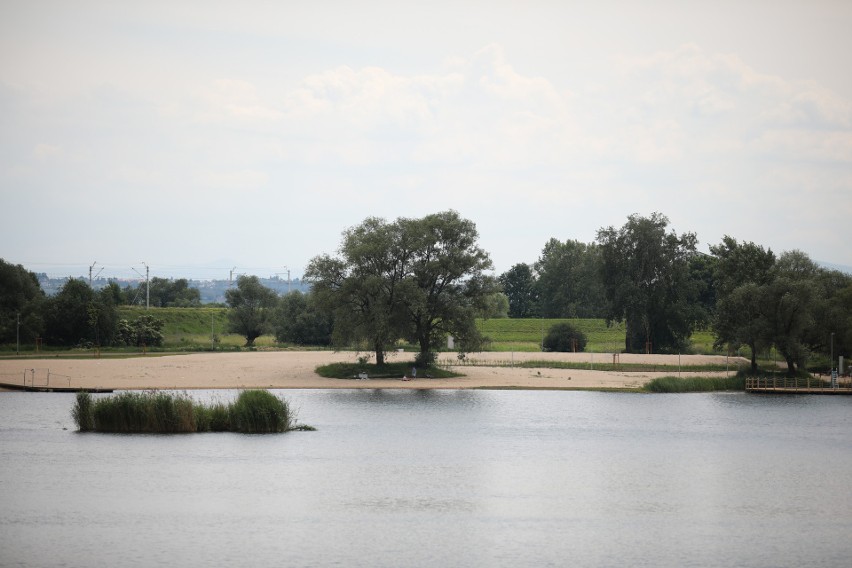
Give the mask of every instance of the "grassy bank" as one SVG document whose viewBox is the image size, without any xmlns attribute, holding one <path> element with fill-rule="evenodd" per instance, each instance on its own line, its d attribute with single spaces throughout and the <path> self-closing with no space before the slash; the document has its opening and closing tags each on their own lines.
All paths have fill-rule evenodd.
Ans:
<svg viewBox="0 0 852 568">
<path fill-rule="evenodd" d="M 296 425 L 287 401 L 279 398 L 264 390 L 247 390 L 240 393 L 235 401 L 229 404 L 219 402 L 208 405 L 198 403 L 185 394 L 159 391 L 137 392 L 124 392 L 105 398 L 93 398 L 87 393 L 78 393 L 72 412 L 72 416 L 80 431 L 90 431 L 116 433 L 172 433 L 209 432 L 272 433 L 311 428 Z"/>
<path fill-rule="evenodd" d="M 401 379 L 405 377 L 411 377 L 413 362 L 395 362 L 382 365 L 353 363 L 336 363 L 319 366 L 315 370 L 320 376 L 328 378 L 345 379 L 357 378 L 360 373 L 365 373 L 369 379 Z M 450 378 L 459 377 L 464 375 L 436 367 L 431 367 L 427 369 L 417 369 L 417 378 Z"/>
<path fill-rule="evenodd" d="M 653 379 L 644 386 L 643 390 L 655 393 L 675 393 L 698 392 L 727 391 L 745 391 L 745 375 L 737 374 L 729 377 L 695 377 L 681 378 L 673 376 L 662 377 Z"/>
<path fill-rule="evenodd" d="M 606 355 L 598 355 L 596 361 L 593 354 L 588 354 L 589 359 L 585 361 L 563 361 L 541 360 L 514 361 L 510 359 L 498 360 L 486 360 L 478 359 L 474 356 L 469 356 L 461 360 L 444 365 L 445 369 L 457 366 L 498 367 L 511 368 L 570 369 L 604 371 L 646 372 L 682 371 L 689 372 L 722 372 L 727 370 L 738 371 L 736 366 L 728 367 L 724 364 L 679 365 L 675 364 L 645 363 L 612 363 L 612 357 L 605 359 Z"/>
</svg>

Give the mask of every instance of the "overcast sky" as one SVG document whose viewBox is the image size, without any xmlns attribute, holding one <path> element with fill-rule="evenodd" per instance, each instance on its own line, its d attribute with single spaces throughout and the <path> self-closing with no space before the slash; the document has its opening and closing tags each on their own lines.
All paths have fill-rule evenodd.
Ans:
<svg viewBox="0 0 852 568">
<path fill-rule="evenodd" d="M 341 231 L 369 216 L 416 217 L 451 208 L 477 223 L 481 246 L 491 253 L 497 275 L 519 262 L 535 262 L 548 238 L 594 241 L 598 228 L 622 225 L 630 213 L 664 212 L 676 232 L 696 232 L 703 252 L 726 234 L 780 251 L 800 248 L 816 260 L 852 266 L 852 1 L 670 1 L 524 2 L 476 1 L 146 2 L 0 0 L 0 257 L 41 273 L 83 275 L 95 260 L 105 276 L 134 276 L 146 261 L 153 276 L 228 278 L 229 269 L 266 276 L 289 269 L 296 278 L 312 256 L 337 249 Z"/>
</svg>

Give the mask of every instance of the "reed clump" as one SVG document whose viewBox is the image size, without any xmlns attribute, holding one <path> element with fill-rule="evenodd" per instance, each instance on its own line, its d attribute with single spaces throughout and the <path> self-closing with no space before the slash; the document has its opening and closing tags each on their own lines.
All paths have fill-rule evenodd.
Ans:
<svg viewBox="0 0 852 568">
<path fill-rule="evenodd" d="M 745 391 L 745 379 L 743 375 L 738 374 L 730 377 L 695 377 L 681 378 L 674 376 L 659 377 L 651 380 L 644 386 L 644 390 L 657 393 L 711 392 L 716 391 Z"/>
<path fill-rule="evenodd" d="M 227 404 L 221 402 L 205 405 L 195 401 L 185 394 L 158 391 L 136 392 L 124 392 L 110 397 L 94 399 L 89 393 L 79 392 L 72 410 L 72 416 L 80 431 L 91 431 L 115 433 L 171 433 L 204 432 L 274 433 L 292 430 L 310 430 L 305 426 L 296 424 L 288 402 L 277 397 L 265 390 L 247 390 L 241 392 L 233 403 Z"/>
</svg>

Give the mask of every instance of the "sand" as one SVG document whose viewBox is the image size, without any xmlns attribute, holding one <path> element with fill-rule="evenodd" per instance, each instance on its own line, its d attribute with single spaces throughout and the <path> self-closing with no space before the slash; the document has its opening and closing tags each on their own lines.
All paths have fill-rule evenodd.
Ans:
<svg viewBox="0 0 852 568">
<path fill-rule="evenodd" d="M 207 389 L 230 388 L 313 389 L 361 389 L 365 388 L 426 389 L 516 388 L 521 389 L 583 389 L 606 388 L 635 390 L 654 377 L 678 374 L 677 367 L 658 372 L 593 371 L 595 364 L 613 362 L 613 354 L 515 353 L 473 353 L 466 357 L 473 365 L 454 368 L 466 376 L 450 379 L 425 378 L 421 370 L 416 379 L 405 381 L 398 379 L 327 379 L 316 374 L 314 370 L 318 365 L 334 362 L 354 362 L 359 354 L 354 352 L 309 351 L 272 351 L 268 352 L 202 353 L 128 358 L 8 359 L 0 361 L 0 382 L 21 384 L 26 373 L 28 384 L 33 376 L 36 386 L 48 384 L 55 387 L 130 389 Z M 712 363 L 725 365 L 727 357 L 699 355 L 642 355 L 620 354 L 620 363 L 633 363 L 677 365 L 680 357 L 682 377 L 722 375 L 727 373 L 689 372 L 688 366 Z M 590 365 L 588 369 L 511 368 L 510 364 L 524 360 L 547 360 L 581 362 Z M 741 358 L 729 358 L 731 373 L 748 362 Z M 388 360 L 410 360 L 414 354 L 391 353 Z M 456 354 L 448 353 L 441 356 L 441 360 L 456 361 Z M 509 365 L 499 367 L 474 364 L 487 362 Z"/>
</svg>

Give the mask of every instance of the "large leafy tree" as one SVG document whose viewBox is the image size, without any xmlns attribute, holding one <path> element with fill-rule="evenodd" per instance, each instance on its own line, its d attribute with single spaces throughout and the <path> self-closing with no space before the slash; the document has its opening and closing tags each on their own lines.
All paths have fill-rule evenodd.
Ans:
<svg viewBox="0 0 852 568">
<path fill-rule="evenodd" d="M 312 291 L 318 306 L 334 318 L 333 342 L 339 346 L 364 341 L 375 354 L 377 364 L 384 364 L 385 352 L 397 338 L 402 337 L 399 304 L 399 290 L 402 280 L 406 277 L 411 256 L 409 238 L 400 223 L 388 223 L 383 219 L 372 217 L 345 231 L 337 256 L 325 254 L 312 259 L 305 272 L 305 278 L 312 282 Z"/>
<path fill-rule="evenodd" d="M 242 335 L 246 338 L 246 346 L 253 346 L 256 339 L 270 330 L 270 324 L 273 312 L 277 304 L 278 296 L 274 291 L 262 285 L 256 276 L 240 276 L 237 281 L 237 287 L 226 291 L 226 300 L 229 307 L 228 314 L 228 328 L 230 332 Z"/>
<path fill-rule="evenodd" d="M 47 300 L 45 310 L 45 340 L 50 344 L 66 346 L 84 345 L 88 343 L 103 346 L 112 344 L 116 337 L 118 326 L 118 314 L 113 297 L 108 289 L 97 293 L 84 281 L 77 279 L 69 279 L 57 295 Z"/>
<path fill-rule="evenodd" d="M 726 345 L 735 349 L 742 345 L 748 346 L 751 353 L 751 374 L 757 373 L 757 353 L 771 344 L 771 328 L 767 313 L 770 300 L 767 286 L 751 282 L 747 282 L 735 288 L 717 303 L 713 323 L 715 338 L 714 347 L 719 348 Z"/>
<path fill-rule="evenodd" d="M 831 333 L 837 336 L 837 354 L 843 352 L 851 324 L 844 306 L 845 290 L 852 288 L 852 278 L 842 273 L 822 269 L 803 252 L 796 250 L 785 252 L 776 260 L 772 252 L 752 243 L 737 243 L 735 239 L 726 236 L 720 245 L 710 248 L 718 260 L 716 272 L 719 296 L 714 322 L 715 345 L 748 345 L 752 352 L 751 372 L 757 372 L 756 352 L 773 345 L 783 357 L 790 375 L 803 370 L 813 352 L 830 353 Z"/>
<path fill-rule="evenodd" d="M 314 298 L 313 293 L 306 295 L 296 291 L 281 297 L 273 317 L 273 326 L 277 341 L 284 343 L 293 343 L 299 345 L 329 345 L 332 341 L 333 321 L 331 317 L 317 308 Z"/>
<path fill-rule="evenodd" d="M 448 334 L 456 336 L 462 345 L 472 345 L 478 338 L 475 322 L 476 314 L 486 312 L 497 288 L 495 280 L 483 273 L 492 266 L 489 257 L 477 244 L 478 234 L 473 223 L 462 218 L 453 210 L 415 219 L 400 218 L 391 223 L 379 218 L 369 218 L 359 225 L 344 232 L 338 256 L 322 255 L 311 260 L 305 276 L 312 281 L 318 304 L 334 316 L 334 339 L 339 344 L 365 340 L 375 353 L 377 364 L 383 364 L 385 350 L 401 337 L 417 343 L 420 349 L 419 362 L 428 362 L 435 347 Z"/>
<path fill-rule="evenodd" d="M 804 252 L 793 250 L 781 254 L 773 268 L 770 282 L 766 285 L 767 305 L 765 315 L 769 323 L 770 340 L 783 356 L 788 368 L 788 373 L 792 375 L 803 369 L 814 346 L 809 340 L 813 335 L 817 322 L 815 317 L 823 300 L 821 296 L 824 291 L 819 284 L 818 278 L 822 271 Z"/>
<path fill-rule="evenodd" d="M 200 290 L 190 287 L 186 278 L 172 279 L 153 277 L 148 284 L 142 282 L 136 287 L 128 286 L 123 292 L 124 303 L 133 303 L 141 301 L 144 305 L 146 298 L 146 286 L 150 286 L 147 296 L 152 307 L 195 307 L 200 306 Z"/>
<path fill-rule="evenodd" d="M 19 338 L 29 342 L 43 331 L 42 310 L 45 297 L 35 274 L 27 270 L 21 265 L 13 265 L 0 258 L 0 343 L 13 342 Z"/>
<path fill-rule="evenodd" d="M 416 341 L 420 348 L 419 361 L 425 364 L 431 362 L 431 356 L 436 346 L 448 335 L 456 336 L 462 349 L 476 348 L 481 338 L 475 324 L 476 314 L 486 311 L 490 296 L 499 289 L 496 279 L 485 274 L 492 266 L 489 254 L 478 246 L 478 234 L 474 222 L 461 218 L 456 211 L 446 211 L 415 220 L 400 220 L 410 256 L 410 274 L 405 278 L 400 301 L 410 339 Z"/>
<path fill-rule="evenodd" d="M 551 238 L 545 245 L 535 267 L 538 274 L 537 289 L 542 315 L 554 318 L 576 317 L 595 318 L 604 316 L 606 301 L 601 284 L 601 253 L 598 246 L 593 243 L 588 244 L 573 240 L 562 242 Z"/>
<path fill-rule="evenodd" d="M 499 276 L 498 280 L 509 303 L 508 315 L 512 318 L 523 318 L 534 317 L 538 315 L 538 302 L 536 280 L 532 267 L 525 263 L 517 263 L 507 271 Z"/>
<path fill-rule="evenodd" d="M 597 238 L 602 254 L 602 280 L 607 302 L 607 321 L 626 321 L 626 351 L 633 352 L 650 350 L 666 352 L 685 348 L 697 321 L 701 319 L 696 300 L 698 288 L 690 276 L 689 261 L 695 253 L 697 238 L 692 232 L 678 235 L 673 231 L 667 231 L 669 220 L 662 214 L 654 213 L 648 218 L 634 214 L 628 217 L 627 223 L 619 229 L 612 227 L 599 229 Z"/>
<path fill-rule="evenodd" d="M 192 307 L 200 305 L 200 293 L 198 289 L 189 287 L 188 280 L 184 278 L 174 280 L 156 277 L 150 280 L 150 302 L 152 306 L 163 307 Z"/>
<path fill-rule="evenodd" d="M 714 277 L 716 304 L 713 322 L 715 338 L 714 345 L 718 348 L 726 345 L 732 348 L 737 348 L 742 345 L 748 346 L 751 352 L 751 373 L 757 373 L 757 352 L 772 345 L 772 297 L 768 286 L 774 277 L 775 256 L 772 251 L 752 242 L 739 243 L 735 238 L 726 235 L 720 244 L 709 247 L 715 261 Z"/>
<path fill-rule="evenodd" d="M 747 283 L 753 283 L 759 285 L 765 285 L 773 278 L 772 269 L 776 261 L 775 255 L 772 251 L 752 242 L 739 243 L 735 238 L 725 235 L 720 244 L 709 247 L 712 254 L 716 259 L 715 274 L 715 284 L 717 297 L 721 298 L 728 295 L 737 287 Z"/>
</svg>

